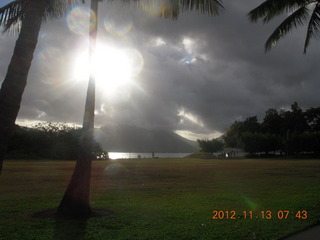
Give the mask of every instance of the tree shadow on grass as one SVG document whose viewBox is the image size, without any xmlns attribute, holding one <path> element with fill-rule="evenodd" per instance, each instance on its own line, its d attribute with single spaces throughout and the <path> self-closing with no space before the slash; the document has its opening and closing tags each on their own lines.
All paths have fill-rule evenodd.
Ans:
<svg viewBox="0 0 320 240">
<path fill-rule="evenodd" d="M 56 209 L 50 209 L 35 213 L 32 217 L 37 218 L 55 219 L 54 232 L 52 240 L 83 240 L 85 237 L 88 219 L 93 218 L 98 218 L 112 215 L 114 214 L 112 211 L 103 209 L 93 209 L 92 214 L 87 218 L 80 218 L 62 217 L 56 215 Z"/>
<path fill-rule="evenodd" d="M 60 217 L 56 217 L 55 222 L 55 226 L 54 231 L 53 240 L 83 240 L 85 236 L 87 225 L 87 220 L 86 218 L 74 219 L 65 219 Z"/>
</svg>

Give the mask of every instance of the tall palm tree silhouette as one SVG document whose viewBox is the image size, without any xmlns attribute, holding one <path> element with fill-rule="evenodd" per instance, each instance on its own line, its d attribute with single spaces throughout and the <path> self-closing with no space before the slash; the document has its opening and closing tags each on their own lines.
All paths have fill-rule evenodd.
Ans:
<svg viewBox="0 0 320 240">
<path fill-rule="evenodd" d="M 316 36 L 320 29 L 320 0 L 267 0 L 257 7 L 249 12 L 248 16 L 252 22 L 256 22 L 261 19 L 263 23 L 267 23 L 276 16 L 283 15 L 287 16 L 283 22 L 277 27 L 267 40 L 265 44 L 265 51 L 269 51 L 277 42 L 285 36 L 291 31 L 296 28 L 302 25 L 307 25 L 307 30 L 306 37 L 304 45 L 304 54 L 310 44 L 311 38 Z"/>
<path fill-rule="evenodd" d="M 80 154 L 78 158 L 71 178 L 57 211 L 57 214 L 61 216 L 88 217 L 91 213 L 91 208 L 89 203 L 92 157 L 93 132 L 94 128 L 95 93 L 95 76 L 90 68 L 90 72 L 83 119 L 82 134 Z M 90 22 L 89 40 L 89 58 L 91 63 L 95 53 L 96 47 L 98 23 L 98 2 L 103 0 L 91 0 L 91 12 L 93 13 L 89 20 Z"/>
<path fill-rule="evenodd" d="M 74 171 L 66 191 L 60 204 L 58 210 L 58 215 L 65 215 L 79 217 L 79 216 L 86 217 L 90 216 L 91 212 L 91 208 L 89 202 L 90 189 L 91 167 L 92 160 L 91 155 L 91 150 L 93 139 L 94 122 L 95 100 L 95 78 L 92 72 L 90 74 L 86 99 L 83 123 L 83 146 L 81 156 L 77 161 Z M 176 19 L 181 12 L 194 10 L 194 9 L 203 14 L 218 15 L 223 7 L 220 0 L 133 0 L 134 4 L 139 7 L 143 6 L 144 9 L 154 10 L 155 4 L 159 7 L 159 1 L 162 5 L 159 13 L 159 17 Z M 90 59 L 92 59 L 95 49 L 97 36 L 98 8 L 98 2 L 103 0 L 91 0 L 91 9 L 96 19 L 92 18 L 90 20 L 90 25 L 94 26 L 90 32 Z M 127 1 L 123 0 L 123 2 L 131 2 Z"/>
<path fill-rule="evenodd" d="M 0 175 L 2 170 L 3 161 L 6 153 L 8 141 L 13 132 L 15 121 L 19 111 L 22 97 L 27 81 L 28 74 L 36 47 L 42 22 L 50 18 L 55 18 L 63 16 L 67 12 L 67 7 L 73 4 L 76 0 L 15 0 L 0 8 L 0 25 L 7 31 L 16 27 L 19 35 L 16 41 L 13 54 L 0 90 Z"/>
</svg>

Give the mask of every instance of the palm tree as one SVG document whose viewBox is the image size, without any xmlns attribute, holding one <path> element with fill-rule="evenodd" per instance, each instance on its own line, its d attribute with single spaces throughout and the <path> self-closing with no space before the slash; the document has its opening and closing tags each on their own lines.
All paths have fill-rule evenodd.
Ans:
<svg viewBox="0 0 320 240">
<path fill-rule="evenodd" d="M 83 146 L 81 156 L 77 161 L 74 171 L 66 191 L 58 208 L 57 214 L 65 216 L 66 215 L 76 217 L 88 217 L 91 213 L 91 208 L 89 202 L 90 189 L 91 167 L 92 160 L 91 155 L 91 150 L 93 139 L 95 100 L 95 80 L 94 75 L 90 72 L 83 122 Z M 159 14 L 160 17 L 176 19 L 181 11 L 190 11 L 195 9 L 201 13 L 206 13 L 212 15 L 218 15 L 223 6 L 220 0 L 163 0 L 163 7 Z M 98 9 L 98 2 L 103 0 L 91 0 L 91 9 L 96 19 L 90 19 L 91 26 L 95 26 L 90 31 L 90 59 L 92 59 L 95 49 L 97 35 Z M 139 7 L 142 6 L 148 9 L 153 10 L 155 4 L 161 0 L 133 0 L 134 4 Z M 125 2 L 130 2 L 127 0 L 122 0 Z"/>
<path fill-rule="evenodd" d="M 85 107 L 83 120 L 82 133 L 82 137 L 80 155 L 77 160 L 72 176 L 62 199 L 57 210 L 57 215 L 61 216 L 78 217 L 88 217 L 91 213 L 91 208 L 89 203 L 91 174 L 92 156 L 91 152 L 92 152 L 93 137 L 94 123 L 95 97 L 95 78 L 94 74 L 91 70 L 90 72 Z M 89 26 L 91 26 L 89 33 L 89 53 L 90 63 L 92 60 L 96 49 L 97 31 L 98 9 L 98 2 L 103 0 L 91 0 L 91 10 L 94 14 L 90 18 L 90 22 Z"/>
<path fill-rule="evenodd" d="M 38 37 L 42 22 L 48 19 L 63 16 L 66 11 L 66 7 L 71 4 L 74 0 L 15 0 L 10 3 L 0 8 L 0 26 L 4 27 L 4 32 L 15 28 L 19 33 L 19 35 L 15 45 L 13 55 L 9 64 L 8 69 L 0 90 L 0 173 L 1 175 L 3 161 L 6 153 L 8 140 L 13 132 L 15 121 L 19 111 L 22 97 L 27 81 L 28 74 L 31 64 L 33 58 L 33 54 L 37 45 Z"/>
<path fill-rule="evenodd" d="M 304 54 L 310 44 L 311 38 L 316 36 L 320 29 L 320 0 L 267 0 L 260 5 L 256 8 L 249 12 L 248 16 L 252 22 L 256 22 L 261 19 L 263 23 L 267 23 L 273 18 L 282 14 L 286 14 L 287 16 L 283 22 L 277 27 L 267 40 L 265 44 L 265 51 L 269 51 L 277 42 L 293 29 L 299 26 L 307 24 L 307 32 L 305 41 L 304 46 Z"/>
</svg>

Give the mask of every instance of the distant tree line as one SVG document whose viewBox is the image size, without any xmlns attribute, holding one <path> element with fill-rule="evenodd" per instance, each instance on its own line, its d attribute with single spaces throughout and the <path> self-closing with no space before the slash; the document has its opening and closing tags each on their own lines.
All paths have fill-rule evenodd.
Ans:
<svg viewBox="0 0 320 240">
<path fill-rule="evenodd" d="M 79 154 L 82 129 L 62 123 L 41 123 L 32 128 L 23 127 L 16 125 L 14 134 L 10 141 L 8 146 L 7 157 L 12 158 L 36 158 L 59 159 L 76 160 Z M 107 154 L 102 149 L 98 142 L 94 141 L 94 148 L 93 158 L 99 155 L 102 158 L 106 158 Z"/>
<path fill-rule="evenodd" d="M 297 156 L 306 154 L 314 156 L 320 156 L 320 108 L 311 108 L 303 111 L 296 102 L 292 105 L 290 110 L 280 110 L 279 112 L 275 109 L 270 109 L 266 111 L 265 116 L 262 122 L 259 122 L 256 116 L 249 117 L 243 121 L 237 121 L 233 123 L 224 136 L 225 146 L 235 148 L 241 148 L 252 155 L 260 154 L 262 153 L 266 155 L 277 152 L 281 155 Z"/>
<path fill-rule="evenodd" d="M 197 141 L 198 143 L 200 152 L 205 152 L 213 154 L 213 153 L 221 151 L 224 149 L 224 143 L 221 141 L 217 139 L 207 140 L 209 139 L 198 139 Z"/>
</svg>

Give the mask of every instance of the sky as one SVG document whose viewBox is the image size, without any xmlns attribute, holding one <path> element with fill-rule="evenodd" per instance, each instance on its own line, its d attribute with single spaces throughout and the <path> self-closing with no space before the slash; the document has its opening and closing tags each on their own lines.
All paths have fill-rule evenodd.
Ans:
<svg viewBox="0 0 320 240">
<path fill-rule="evenodd" d="M 217 137 L 223 133 L 236 121 L 243 120 L 250 116 L 257 116 L 261 121 L 268 108 L 287 109 L 296 101 L 301 108 L 319 107 L 320 71 L 318 60 L 320 56 L 319 41 L 313 39 L 307 53 L 303 55 L 303 47 L 306 29 L 302 27 L 290 34 L 282 40 L 268 53 L 264 53 L 264 43 L 282 18 L 278 18 L 266 25 L 250 23 L 246 13 L 263 2 L 258 0 L 226 1 L 222 2 L 225 8 L 219 16 L 202 15 L 196 12 L 182 12 L 177 20 L 158 18 L 156 12 L 117 2 L 112 3 L 100 2 L 99 6 L 97 54 L 92 68 L 97 80 L 95 126 L 131 125 L 151 129 L 163 129 L 173 131 L 192 140 Z M 42 26 L 17 121 L 18 124 L 30 125 L 35 121 L 63 122 L 81 124 L 83 115 L 88 78 L 88 19 L 90 14 L 86 5 L 71 8 L 66 17 L 46 22 Z M 0 82 L 2 82 L 10 60 L 17 35 L 3 33 L 0 37 Z M 10 1 L 1 1 L 0 6 Z"/>
</svg>

